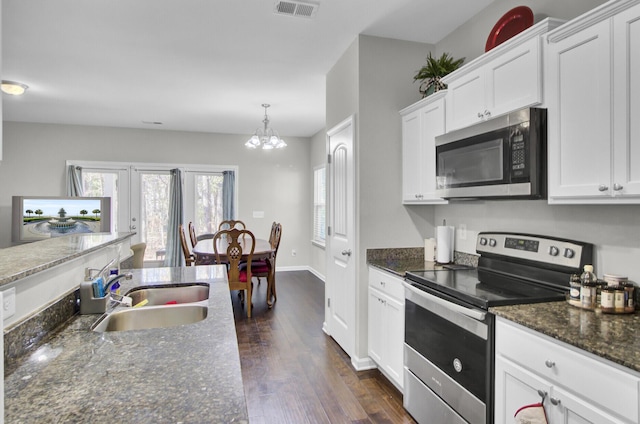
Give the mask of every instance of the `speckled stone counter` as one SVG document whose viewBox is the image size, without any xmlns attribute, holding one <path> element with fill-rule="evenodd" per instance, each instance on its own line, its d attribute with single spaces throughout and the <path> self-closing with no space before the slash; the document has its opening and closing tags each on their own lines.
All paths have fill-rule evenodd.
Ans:
<svg viewBox="0 0 640 424">
<path fill-rule="evenodd" d="M 20 279 L 58 265 L 102 248 L 109 245 L 118 243 L 132 236 L 136 233 L 97 233 L 87 234 L 69 235 L 42 240 L 35 243 L 29 243 L 0 250 L 0 287 Z"/>
<path fill-rule="evenodd" d="M 153 268 L 134 271 L 134 279 L 121 281 L 123 293 L 137 285 L 153 285 L 196 281 L 210 283 L 209 313 L 203 321 L 178 327 L 101 333 L 91 331 L 90 326 L 100 315 L 78 315 L 45 343 L 25 357 L 5 378 L 5 423 L 43 423 L 76 422 L 107 423 L 121 422 L 134 423 L 244 423 L 248 421 L 232 307 L 224 270 L 222 266 L 199 266 L 180 268 Z"/>
<path fill-rule="evenodd" d="M 615 315 L 603 314 L 574 307 L 564 302 L 550 302 L 537 304 L 495 307 L 489 310 L 495 314 L 551 337 L 612 361 L 640 373 L 640 317 L 638 313 L 627 315 Z"/>
<path fill-rule="evenodd" d="M 403 278 L 406 271 L 414 271 L 440 269 L 443 267 L 435 262 L 424 261 L 424 248 L 418 247 L 412 248 L 391 248 L 367 249 L 367 263 L 383 270 L 397 275 Z M 462 264 L 477 267 L 478 260 L 477 256 L 459 252 L 455 252 L 453 261 L 457 264 Z"/>
</svg>

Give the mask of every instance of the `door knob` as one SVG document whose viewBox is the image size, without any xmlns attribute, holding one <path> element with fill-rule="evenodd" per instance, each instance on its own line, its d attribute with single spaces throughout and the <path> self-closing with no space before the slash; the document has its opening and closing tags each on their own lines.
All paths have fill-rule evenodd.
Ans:
<svg viewBox="0 0 640 424">
<path fill-rule="evenodd" d="M 551 368 L 555 366 L 555 362 L 554 362 L 550 360 L 546 360 L 545 363 L 545 365 L 549 368 Z"/>
<path fill-rule="evenodd" d="M 344 256 L 351 256 L 352 252 L 350 249 L 345 249 L 347 250 L 344 250 L 340 253 Z"/>
</svg>

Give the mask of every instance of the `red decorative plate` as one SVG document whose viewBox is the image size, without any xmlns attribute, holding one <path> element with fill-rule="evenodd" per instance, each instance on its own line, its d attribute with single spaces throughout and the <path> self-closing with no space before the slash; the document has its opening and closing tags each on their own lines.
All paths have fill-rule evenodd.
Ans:
<svg viewBox="0 0 640 424">
<path fill-rule="evenodd" d="M 512 9 L 506 13 L 500 18 L 491 31 L 486 43 L 485 52 L 486 52 L 508 40 L 533 25 L 534 16 L 530 8 L 526 6 L 519 6 Z"/>
</svg>

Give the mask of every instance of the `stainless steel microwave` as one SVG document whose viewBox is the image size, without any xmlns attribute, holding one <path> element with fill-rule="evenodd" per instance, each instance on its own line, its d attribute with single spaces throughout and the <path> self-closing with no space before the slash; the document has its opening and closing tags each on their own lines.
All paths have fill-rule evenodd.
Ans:
<svg viewBox="0 0 640 424">
<path fill-rule="evenodd" d="M 436 137 L 436 192 L 440 197 L 448 199 L 475 199 L 482 198 L 493 199 L 516 198 L 537 199 L 546 197 L 546 139 L 547 135 L 546 116 L 546 109 L 534 108 L 527 108 Z"/>
</svg>

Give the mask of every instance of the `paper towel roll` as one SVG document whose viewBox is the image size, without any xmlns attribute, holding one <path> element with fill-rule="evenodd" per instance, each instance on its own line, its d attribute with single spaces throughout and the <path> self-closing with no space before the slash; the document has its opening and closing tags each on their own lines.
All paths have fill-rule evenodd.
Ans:
<svg viewBox="0 0 640 424">
<path fill-rule="evenodd" d="M 434 262 L 436 258 L 435 259 L 436 239 L 434 238 L 424 239 L 424 260 L 430 262 Z"/>
<path fill-rule="evenodd" d="M 436 262 L 441 263 L 448 263 L 452 262 L 453 258 L 454 238 L 454 227 L 450 226 L 437 226 L 436 229 Z"/>
</svg>

